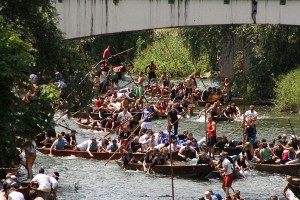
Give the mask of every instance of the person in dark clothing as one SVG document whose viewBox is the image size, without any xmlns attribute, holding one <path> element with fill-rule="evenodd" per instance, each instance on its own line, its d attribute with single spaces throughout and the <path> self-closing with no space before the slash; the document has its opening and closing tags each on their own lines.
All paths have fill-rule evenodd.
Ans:
<svg viewBox="0 0 300 200">
<path fill-rule="evenodd" d="M 177 137 L 178 131 L 178 116 L 177 118 L 178 112 L 175 108 L 175 106 L 172 106 L 171 111 L 168 112 L 168 116 L 172 127 L 173 125 L 174 127 L 174 133 Z"/>
</svg>

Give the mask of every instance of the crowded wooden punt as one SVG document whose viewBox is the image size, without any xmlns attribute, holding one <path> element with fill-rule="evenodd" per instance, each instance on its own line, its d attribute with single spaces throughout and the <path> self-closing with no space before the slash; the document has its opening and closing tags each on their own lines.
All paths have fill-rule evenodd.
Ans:
<svg viewBox="0 0 300 200">
<path fill-rule="evenodd" d="M 263 171 L 265 172 L 281 174 L 293 176 L 298 176 L 298 172 L 300 169 L 300 163 L 296 164 L 265 164 L 257 163 L 249 161 L 248 162 L 249 166 L 254 169 L 259 171 Z"/>
<path fill-rule="evenodd" d="M 208 164 L 199 165 L 180 163 L 174 163 L 172 167 L 174 176 L 184 177 L 199 178 L 203 178 L 207 176 L 213 169 L 214 171 L 214 166 L 212 166 Z M 144 171 L 143 164 L 133 163 L 129 163 L 128 165 L 124 165 L 123 161 L 118 160 L 114 161 L 120 166 L 128 170 L 135 170 Z M 159 174 L 170 175 L 171 173 L 171 166 L 169 165 L 157 165 L 151 168 L 151 170 L 155 173 Z"/>
</svg>

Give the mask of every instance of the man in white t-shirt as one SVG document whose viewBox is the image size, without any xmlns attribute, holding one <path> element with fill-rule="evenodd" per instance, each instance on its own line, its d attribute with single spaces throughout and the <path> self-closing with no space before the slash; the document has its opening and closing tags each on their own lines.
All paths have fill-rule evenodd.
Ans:
<svg viewBox="0 0 300 200">
<path fill-rule="evenodd" d="M 226 197 L 230 197 L 229 190 L 229 189 L 232 185 L 233 177 L 234 179 L 233 166 L 232 168 L 231 163 L 228 158 L 227 160 L 228 154 L 227 152 L 224 152 L 220 154 L 220 160 L 222 163 L 222 167 L 220 168 L 219 166 L 219 171 L 224 175 L 223 180 L 222 187 L 225 193 L 226 193 Z"/>
<path fill-rule="evenodd" d="M 256 135 L 256 127 L 255 123 L 257 119 L 258 114 L 257 113 L 254 109 L 254 105 L 250 105 L 250 109 L 249 110 L 245 112 L 243 120 L 244 124 L 248 124 L 248 126 L 250 122 L 252 127 L 253 125 L 253 129 L 254 133 L 252 134 Z M 246 126 L 244 132 L 245 133 L 246 133 Z M 245 137 L 247 135 L 243 136 Z"/>
<path fill-rule="evenodd" d="M 90 140 L 87 140 L 81 143 L 76 146 L 76 150 L 81 151 L 87 151 L 92 158 L 93 156 L 94 155 L 90 152 L 97 152 L 101 146 L 100 142 L 96 140 L 96 137 L 94 136 L 92 136 Z"/>
<path fill-rule="evenodd" d="M 13 186 L 9 191 L 8 200 L 25 200 L 24 196 L 21 192 L 17 191 L 16 190 Z"/>
<path fill-rule="evenodd" d="M 124 108 L 123 111 L 118 114 L 118 121 L 119 119 L 121 126 L 120 124 L 119 129 L 120 133 L 122 131 L 126 132 L 130 130 L 130 121 L 132 117 L 131 113 L 129 113 L 127 108 Z"/>
<path fill-rule="evenodd" d="M 39 190 L 41 190 L 45 192 L 51 192 L 50 178 L 51 177 L 45 174 L 44 175 L 44 170 L 42 167 L 39 171 L 39 174 L 38 174 L 34 177 L 30 183 L 32 185 L 33 182 L 37 182 L 39 186 L 38 189 Z"/>
<path fill-rule="evenodd" d="M 245 112 L 244 117 L 244 122 L 248 122 L 248 121 L 250 118 L 255 125 L 255 122 L 257 119 L 258 114 L 257 113 L 254 109 L 254 105 L 250 105 L 250 109 L 249 110 Z"/>
</svg>

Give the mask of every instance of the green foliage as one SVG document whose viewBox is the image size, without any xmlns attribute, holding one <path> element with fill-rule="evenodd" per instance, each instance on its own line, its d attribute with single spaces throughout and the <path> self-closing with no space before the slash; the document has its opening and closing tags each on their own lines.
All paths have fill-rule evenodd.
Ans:
<svg viewBox="0 0 300 200">
<path fill-rule="evenodd" d="M 92 71 L 91 61 L 88 56 L 84 54 L 83 48 L 81 44 L 74 41 L 64 41 L 62 33 L 58 30 L 57 25 L 56 13 L 50 0 L 32 0 L 24 1 L 14 0 L 8 1 L 0 0 L 0 71 L 0 90 L 1 94 L 0 101 L 0 105 L 5 105 L 0 107 L 0 138 L 0 166 L 9 166 L 18 158 L 11 156 L 15 154 L 15 148 L 20 146 L 21 142 L 14 136 L 18 135 L 24 138 L 33 137 L 37 134 L 42 132 L 50 127 L 50 122 L 57 108 L 61 107 L 60 100 L 65 99 L 67 108 L 75 107 L 80 102 L 84 105 L 90 101 L 91 93 L 91 81 L 89 75 L 84 81 L 83 79 L 89 71 Z M 56 82 L 55 75 L 56 70 L 62 74 L 63 80 L 67 83 L 67 87 L 60 95 L 56 88 L 52 83 Z M 38 74 L 39 78 L 39 88 L 34 88 L 28 81 L 28 76 L 32 73 Z M 35 62 L 35 67 L 31 64 Z"/>
<path fill-rule="evenodd" d="M 141 51 L 137 51 L 136 58 L 135 56 L 134 62 L 135 68 L 139 71 L 145 71 L 145 67 L 150 64 L 150 62 L 152 59 L 157 66 L 158 68 L 158 73 L 165 71 L 173 76 L 177 75 L 181 76 L 185 76 L 192 73 L 196 69 L 200 66 L 200 62 L 193 63 L 193 62 L 190 58 L 190 53 L 188 48 L 183 45 L 183 39 L 178 35 L 178 31 L 175 29 L 170 30 L 166 30 L 158 32 L 155 39 L 155 42 L 148 44 L 147 48 Z M 139 39 L 137 45 L 144 44 Z M 142 49 L 139 45 L 137 49 Z"/>
<path fill-rule="evenodd" d="M 299 105 L 300 99 L 300 69 L 298 66 L 298 68 L 290 72 L 279 80 L 276 90 L 276 97 L 277 102 L 276 106 L 278 110 L 282 111 L 286 111 L 299 112 L 300 110 L 300 103 Z"/>
<path fill-rule="evenodd" d="M 148 31 L 131 32 L 127 32 L 98 36 L 94 38 L 85 39 L 81 39 L 82 49 L 84 53 L 92 58 L 96 61 L 102 60 L 102 54 L 105 48 L 110 44 L 110 51 L 112 55 L 119 53 L 133 47 L 134 49 L 124 54 L 117 56 L 112 59 L 110 59 L 110 63 L 114 66 L 120 65 L 121 64 L 125 64 L 125 62 L 133 60 L 136 53 L 142 49 L 146 48 L 147 44 L 148 43 L 153 41 L 153 31 L 146 30 Z"/>
</svg>

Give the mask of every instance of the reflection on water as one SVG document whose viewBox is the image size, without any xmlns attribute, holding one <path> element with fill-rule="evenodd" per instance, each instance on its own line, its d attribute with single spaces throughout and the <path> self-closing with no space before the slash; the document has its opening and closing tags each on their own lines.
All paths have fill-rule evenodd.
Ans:
<svg viewBox="0 0 300 200">
<path fill-rule="evenodd" d="M 58 195 L 59 199 L 79 200 L 80 199 L 123 199 L 138 200 L 145 199 L 149 200 L 156 199 L 171 199 L 171 179 L 167 176 L 163 176 L 147 174 L 143 172 L 125 171 L 112 161 L 105 166 L 105 161 L 77 158 L 72 156 L 63 158 L 61 157 L 51 157 L 39 154 L 34 169 L 35 175 L 39 167 L 43 166 L 48 174 L 57 171 L 61 173 Z M 282 190 L 285 184 L 285 176 L 264 173 L 251 170 L 244 179 L 235 180 L 233 184 L 233 189 L 239 189 L 245 199 L 266 199 L 272 195 L 276 195 L 281 196 Z M 258 139 L 265 138 L 270 141 L 279 134 L 286 133 L 290 134 L 291 130 L 287 119 L 291 119 L 295 132 L 299 131 L 300 120 L 297 115 L 290 115 L 272 112 L 271 108 L 266 106 L 260 107 L 256 106 L 259 116 L 257 122 Z M 174 177 L 175 199 L 189 199 L 194 200 L 203 195 L 206 190 L 211 188 L 220 192 L 224 195 L 221 186 L 221 181 L 215 178 L 206 180 L 188 179 Z M 189 119 L 182 119 L 179 123 L 179 133 L 186 129 L 193 133 L 196 138 L 200 139 L 203 135 L 205 131 L 205 124 L 201 117 L 200 121 L 197 116 L 193 116 Z M 241 120 L 230 122 L 217 122 L 217 135 L 227 135 L 241 125 Z M 80 143 L 93 135 L 99 137 L 104 135 L 100 132 L 85 130 L 78 130 L 77 139 Z M 167 121 L 163 119 L 154 122 L 153 130 L 156 132 L 160 130 L 165 130 Z M 231 135 L 229 139 L 241 140 L 242 136 L 241 130 Z M 77 128 L 75 123 L 71 120 L 67 120 L 67 125 L 72 128 Z M 59 126 L 56 131 L 63 131 Z M 25 176 L 26 172 L 21 175 Z"/>
</svg>

